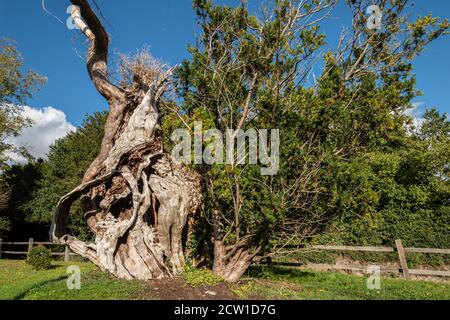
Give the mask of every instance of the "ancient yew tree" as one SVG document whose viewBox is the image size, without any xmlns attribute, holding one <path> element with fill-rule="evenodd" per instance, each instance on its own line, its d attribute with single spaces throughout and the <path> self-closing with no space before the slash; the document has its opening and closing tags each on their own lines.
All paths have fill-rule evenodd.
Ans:
<svg viewBox="0 0 450 320">
<path fill-rule="evenodd" d="M 72 0 L 72 17 L 74 22 L 90 41 L 87 60 L 87 68 L 93 84 L 109 105 L 109 115 L 106 122 L 100 153 L 86 172 L 81 185 L 60 200 L 55 211 L 50 235 L 54 242 L 66 244 L 76 253 L 88 259 L 105 271 L 117 277 L 127 279 L 150 279 L 174 276 L 183 270 L 184 262 L 182 240 L 188 216 L 196 211 L 201 202 L 200 178 L 193 171 L 177 164 L 164 151 L 161 135 L 160 120 L 160 106 L 171 76 L 171 70 L 165 72 L 157 64 L 145 63 L 138 59 L 131 64 L 129 81 L 124 81 L 117 85 L 110 80 L 108 74 L 108 58 L 109 36 L 87 0 Z M 85 243 L 65 233 L 65 225 L 71 206 L 79 198 L 86 222 L 95 236 L 94 243 Z"/>
</svg>

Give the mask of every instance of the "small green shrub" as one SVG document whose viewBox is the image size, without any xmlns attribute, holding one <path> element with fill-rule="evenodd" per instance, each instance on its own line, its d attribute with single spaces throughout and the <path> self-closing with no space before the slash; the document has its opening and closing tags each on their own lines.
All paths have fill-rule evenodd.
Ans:
<svg viewBox="0 0 450 320">
<path fill-rule="evenodd" d="M 186 283 L 192 286 L 212 286 L 224 281 L 222 278 L 214 274 L 210 270 L 202 269 L 190 268 L 186 268 L 182 276 Z"/>
<path fill-rule="evenodd" d="M 51 251 L 43 246 L 37 246 L 33 248 L 32 249 L 28 256 L 27 263 L 31 265 L 34 269 L 39 270 L 47 270 L 51 268 L 51 263 L 52 259 L 51 255 Z"/>
</svg>

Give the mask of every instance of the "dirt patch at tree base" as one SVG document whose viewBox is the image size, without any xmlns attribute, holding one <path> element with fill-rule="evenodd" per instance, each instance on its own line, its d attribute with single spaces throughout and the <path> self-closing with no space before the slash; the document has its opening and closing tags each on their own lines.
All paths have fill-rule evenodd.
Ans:
<svg viewBox="0 0 450 320">
<path fill-rule="evenodd" d="M 182 278 L 152 280 L 146 282 L 147 286 L 145 293 L 146 296 L 161 300 L 236 300 L 237 298 L 231 290 L 232 286 L 225 283 L 221 283 L 211 286 L 195 286 L 188 285 Z"/>
</svg>

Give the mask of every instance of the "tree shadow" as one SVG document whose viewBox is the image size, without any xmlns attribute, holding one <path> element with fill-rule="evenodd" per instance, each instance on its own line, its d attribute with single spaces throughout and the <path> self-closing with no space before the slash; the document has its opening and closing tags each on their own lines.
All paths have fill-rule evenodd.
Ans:
<svg viewBox="0 0 450 320">
<path fill-rule="evenodd" d="M 315 277 L 315 273 L 305 270 L 300 270 L 291 267 L 297 267 L 300 265 L 296 264 L 294 265 L 286 263 L 286 264 L 252 266 L 249 270 L 248 274 L 250 277 L 261 278 L 281 277 L 286 278 L 297 278 L 295 279 L 302 278 Z"/>
<path fill-rule="evenodd" d="M 23 292 L 13 298 L 12 300 L 23 300 L 28 293 L 37 288 L 48 284 L 61 281 L 66 279 L 69 277 L 66 275 L 56 278 L 40 282 L 30 288 L 28 288 Z"/>
</svg>

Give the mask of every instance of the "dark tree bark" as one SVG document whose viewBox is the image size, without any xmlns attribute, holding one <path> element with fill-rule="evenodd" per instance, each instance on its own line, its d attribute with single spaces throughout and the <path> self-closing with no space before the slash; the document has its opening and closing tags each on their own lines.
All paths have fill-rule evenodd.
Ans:
<svg viewBox="0 0 450 320">
<path fill-rule="evenodd" d="M 110 109 L 100 153 L 86 172 L 81 185 L 60 200 L 54 215 L 51 231 L 51 237 L 54 242 L 66 244 L 76 253 L 88 259 L 97 265 L 104 271 L 122 279 L 149 279 L 171 277 L 181 272 L 185 264 L 183 251 L 182 236 L 189 215 L 194 214 L 201 202 L 200 180 L 197 174 L 185 167 L 178 165 L 164 152 L 159 123 L 160 119 L 159 106 L 172 72 L 159 73 L 150 84 L 137 81 L 133 86 L 116 86 L 108 78 L 108 58 L 109 37 L 87 0 L 72 0 L 73 7 L 72 16 L 75 22 L 91 43 L 88 55 L 87 67 L 91 80 L 98 91 L 107 101 Z M 65 225 L 71 206 L 79 198 L 84 212 L 84 217 L 95 236 L 95 243 L 85 243 L 65 233 Z"/>
</svg>

